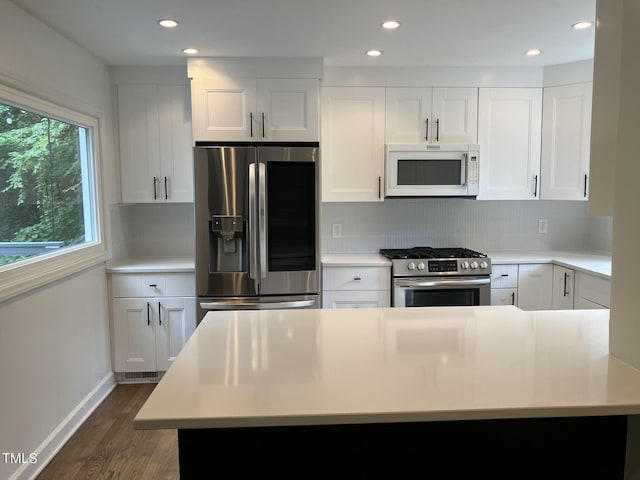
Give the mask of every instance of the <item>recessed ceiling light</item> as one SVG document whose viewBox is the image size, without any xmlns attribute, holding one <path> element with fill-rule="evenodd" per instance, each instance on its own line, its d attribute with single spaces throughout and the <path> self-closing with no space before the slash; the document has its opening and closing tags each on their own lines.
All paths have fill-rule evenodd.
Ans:
<svg viewBox="0 0 640 480">
<path fill-rule="evenodd" d="M 370 50 L 366 52 L 367 55 L 372 57 L 376 57 L 382 55 L 382 51 L 381 50 L 373 49 L 375 50 Z"/>
<path fill-rule="evenodd" d="M 193 55 L 199 53 L 199 50 L 194 48 L 185 48 L 181 51 L 186 54 Z"/>
<path fill-rule="evenodd" d="M 390 30 L 398 28 L 400 25 L 401 24 L 397 21 L 393 20 L 388 20 L 381 24 L 382 28 Z"/>
<path fill-rule="evenodd" d="M 533 48 L 535 49 L 530 49 L 525 52 L 525 55 L 530 56 L 536 56 L 541 54 L 542 53 L 541 50 L 537 49 Z"/>
<path fill-rule="evenodd" d="M 171 19 L 161 19 L 163 20 L 158 20 L 158 24 L 166 28 L 174 28 L 178 26 L 179 22 L 175 20 Z"/>
<path fill-rule="evenodd" d="M 572 25 L 572 27 L 573 29 L 580 30 L 589 28 L 594 24 L 590 21 L 582 21 Z"/>
</svg>

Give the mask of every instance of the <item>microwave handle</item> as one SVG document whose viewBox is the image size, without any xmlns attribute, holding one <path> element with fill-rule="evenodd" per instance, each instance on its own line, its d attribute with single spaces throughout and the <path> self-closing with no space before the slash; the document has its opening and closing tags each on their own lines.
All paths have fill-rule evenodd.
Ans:
<svg viewBox="0 0 640 480">
<path fill-rule="evenodd" d="M 464 187 L 468 185 L 468 165 L 469 157 L 468 153 L 463 153 L 462 155 L 463 159 L 461 171 L 461 183 Z"/>
</svg>

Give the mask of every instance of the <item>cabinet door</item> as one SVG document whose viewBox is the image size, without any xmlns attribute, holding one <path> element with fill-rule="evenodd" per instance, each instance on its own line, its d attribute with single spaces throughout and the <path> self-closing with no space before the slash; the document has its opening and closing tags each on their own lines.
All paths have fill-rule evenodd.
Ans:
<svg viewBox="0 0 640 480">
<path fill-rule="evenodd" d="M 156 352 L 157 364 L 156 366 L 158 371 L 166 371 L 173 362 L 195 329 L 196 324 L 195 305 L 195 298 L 159 298 L 154 299 L 154 306 L 157 312 L 156 341 Z"/>
<path fill-rule="evenodd" d="M 173 202 L 193 202 L 193 149 L 189 90 L 187 86 L 179 85 L 163 85 L 158 87 L 159 109 L 159 147 L 161 166 L 160 192 L 162 201 Z"/>
<path fill-rule="evenodd" d="M 553 274 L 552 265 L 548 264 L 519 264 L 518 283 L 518 307 L 524 310 L 550 310 L 552 307 L 552 288 Z"/>
<path fill-rule="evenodd" d="M 541 181 L 541 198 L 557 200 L 587 200 L 590 151 L 592 84 L 587 83 L 544 88 Z"/>
<path fill-rule="evenodd" d="M 118 372 L 135 372 L 156 371 L 156 341 L 155 336 L 156 312 L 151 299 L 129 298 L 114 298 L 113 303 L 114 362 L 114 369 Z"/>
<path fill-rule="evenodd" d="M 478 92 L 476 88 L 434 88 L 432 97 L 431 136 L 432 142 L 455 144 L 477 144 Z"/>
<path fill-rule="evenodd" d="M 538 199 L 539 195 L 541 124 L 542 114 L 542 90 L 538 88 L 480 88 L 479 93 L 478 142 L 481 146 L 480 157 L 480 191 L 478 199 Z"/>
<path fill-rule="evenodd" d="M 249 141 L 258 139 L 258 118 L 256 110 L 256 79 L 236 78 L 232 79 L 222 78 L 194 78 L 191 85 L 193 120 L 193 141 Z"/>
<path fill-rule="evenodd" d="M 517 289 L 515 288 L 496 288 L 498 289 L 491 288 L 491 305 L 514 305 L 514 306 L 518 304 Z"/>
<path fill-rule="evenodd" d="M 160 157 L 158 103 L 158 85 L 118 85 L 118 108 L 120 147 L 122 201 L 136 203 L 155 202 L 160 199 Z"/>
<path fill-rule="evenodd" d="M 322 202 L 383 201 L 384 135 L 385 89 L 376 87 L 324 87 L 321 92 L 322 102 L 322 163 Z"/>
<path fill-rule="evenodd" d="M 319 81 L 314 79 L 259 79 L 257 83 L 257 105 L 256 112 L 258 116 L 258 139 L 266 141 L 319 141 Z"/>
<path fill-rule="evenodd" d="M 552 308 L 557 310 L 574 309 L 574 280 L 575 278 L 574 271 L 570 269 L 554 265 L 553 268 L 553 283 Z"/>
<path fill-rule="evenodd" d="M 426 143 L 434 140 L 430 135 L 430 127 L 432 88 L 387 88 L 385 92 L 386 99 L 385 101 L 386 143 L 398 143 L 417 144 Z"/>
</svg>

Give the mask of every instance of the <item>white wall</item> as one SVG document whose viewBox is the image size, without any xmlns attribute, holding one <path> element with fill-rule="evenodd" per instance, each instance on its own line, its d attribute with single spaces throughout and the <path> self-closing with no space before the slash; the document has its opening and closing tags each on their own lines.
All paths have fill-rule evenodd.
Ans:
<svg viewBox="0 0 640 480">
<path fill-rule="evenodd" d="M 32 478 L 75 427 L 113 386 L 113 376 L 111 370 L 108 302 L 104 265 L 100 264 L 88 270 L 0 304 L 0 381 L 2 388 L 0 399 L 0 452 L 36 454 L 37 464 L 24 464 L 8 462 L 0 455 L 0 479 Z M 111 98 L 108 69 L 104 63 L 9 2 L 0 1 L 0 82 L 58 104 L 99 118 L 101 146 L 103 191 L 107 206 L 116 196 L 116 185 L 114 173 Z"/>
</svg>

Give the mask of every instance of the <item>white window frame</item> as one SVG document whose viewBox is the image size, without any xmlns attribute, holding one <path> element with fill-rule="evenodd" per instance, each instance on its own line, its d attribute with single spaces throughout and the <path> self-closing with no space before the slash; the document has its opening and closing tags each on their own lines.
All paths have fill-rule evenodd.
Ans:
<svg viewBox="0 0 640 480">
<path fill-rule="evenodd" d="M 0 102 L 24 109 L 52 118 L 84 127 L 90 131 L 89 139 L 92 156 L 89 168 L 92 175 L 90 179 L 93 196 L 94 228 L 93 237 L 82 244 L 64 248 L 54 252 L 36 256 L 0 267 L 0 302 L 94 266 L 107 260 L 107 252 L 105 236 L 101 181 L 100 130 L 100 119 L 53 103 L 33 96 L 4 85 L 0 84 Z"/>
</svg>

